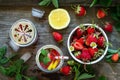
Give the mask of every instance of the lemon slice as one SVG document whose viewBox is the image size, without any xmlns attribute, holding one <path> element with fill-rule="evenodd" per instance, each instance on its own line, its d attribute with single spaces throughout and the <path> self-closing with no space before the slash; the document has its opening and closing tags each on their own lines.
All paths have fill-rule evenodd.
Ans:
<svg viewBox="0 0 120 80">
<path fill-rule="evenodd" d="M 48 17 L 49 23 L 52 28 L 58 30 L 64 29 L 65 28 L 69 25 L 70 21 L 70 17 L 68 12 L 64 9 L 58 8 L 60 9 L 55 9 L 51 11 Z"/>
</svg>

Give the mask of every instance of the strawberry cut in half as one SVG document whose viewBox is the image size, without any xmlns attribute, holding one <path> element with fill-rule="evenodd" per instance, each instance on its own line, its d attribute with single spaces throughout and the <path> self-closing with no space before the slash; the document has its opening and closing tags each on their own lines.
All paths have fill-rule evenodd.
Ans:
<svg viewBox="0 0 120 80">
<path fill-rule="evenodd" d="M 80 50 L 84 48 L 82 44 L 78 42 L 75 42 L 73 45 L 76 50 Z"/>
</svg>

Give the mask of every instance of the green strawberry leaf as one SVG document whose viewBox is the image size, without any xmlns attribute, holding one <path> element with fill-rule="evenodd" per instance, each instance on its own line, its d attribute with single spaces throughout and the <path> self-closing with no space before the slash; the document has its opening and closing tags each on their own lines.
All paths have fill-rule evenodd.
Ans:
<svg viewBox="0 0 120 80">
<path fill-rule="evenodd" d="M 42 48 L 41 53 L 43 56 L 47 56 L 48 52 L 47 50 L 43 49 Z"/>
<path fill-rule="evenodd" d="M 52 4 L 57 8 L 59 7 L 58 2 L 58 0 L 52 0 Z"/>
<path fill-rule="evenodd" d="M 86 73 L 81 74 L 78 78 L 78 80 L 85 79 L 87 79 L 95 77 L 95 75 L 93 75 Z"/>
<path fill-rule="evenodd" d="M 48 6 L 50 4 L 51 0 L 43 0 L 37 5 L 44 6 Z"/>
<path fill-rule="evenodd" d="M 51 61 L 50 58 L 46 57 L 44 57 L 43 62 L 45 64 L 46 64 Z"/>
</svg>

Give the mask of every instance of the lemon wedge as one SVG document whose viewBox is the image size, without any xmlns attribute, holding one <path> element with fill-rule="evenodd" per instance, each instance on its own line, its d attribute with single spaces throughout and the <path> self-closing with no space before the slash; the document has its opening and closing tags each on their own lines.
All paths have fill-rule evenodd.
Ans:
<svg viewBox="0 0 120 80">
<path fill-rule="evenodd" d="M 65 28 L 69 25 L 70 21 L 70 17 L 68 12 L 67 11 L 67 10 L 60 8 L 56 9 L 55 9 L 51 11 L 48 17 L 48 20 L 50 25 L 53 29 L 60 30 Z"/>
</svg>

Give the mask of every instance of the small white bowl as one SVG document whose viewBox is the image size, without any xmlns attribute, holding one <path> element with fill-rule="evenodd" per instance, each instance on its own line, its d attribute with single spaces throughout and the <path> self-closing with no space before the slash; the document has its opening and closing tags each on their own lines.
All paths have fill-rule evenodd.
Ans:
<svg viewBox="0 0 120 80">
<path fill-rule="evenodd" d="M 63 53 L 57 46 L 53 45 L 46 45 L 42 47 L 37 51 L 36 57 L 36 61 L 37 65 L 39 68 L 41 70 L 47 73 L 52 73 L 58 71 L 62 66 L 64 62 L 64 61 L 65 60 L 61 59 L 59 64 L 55 69 L 51 70 L 44 69 L 40 64 L 39 57 L 42 49 L 52 48 L 56 50 L 56 52 L 57 50 L 61 57 L 62 55 L 63 57 Z"/>
<path fill-rule="evenodd" d="M 106 54 L 108 49 L 108 45 L 107 44 L 104 52 L 98 59 L 97 59 L 93 61 L 88 62 L 84 62 L 81 60 L 76 58 L 71 51 L 69 47 L 70 47 L 70 41 L 72 36 L 76 30 L 76 28 L 77 30 L 79 26 L 78 26 L 72 30 L 68 38 L 67 44 L 68 50 L 73 59 L 78 62 L 82 64 L 94 64 L 102 60 Z M 107 43 L 108 43 L 108 38 L 106 34 L 102 28 L 101 29 L 98 25 L 94 26 L 99 30 L 100 30 L 103 35 L 104 36 Z M 94 24 L 92 24 L 81 24 L 84 26 L 90 26 Z"/>
</svg>

